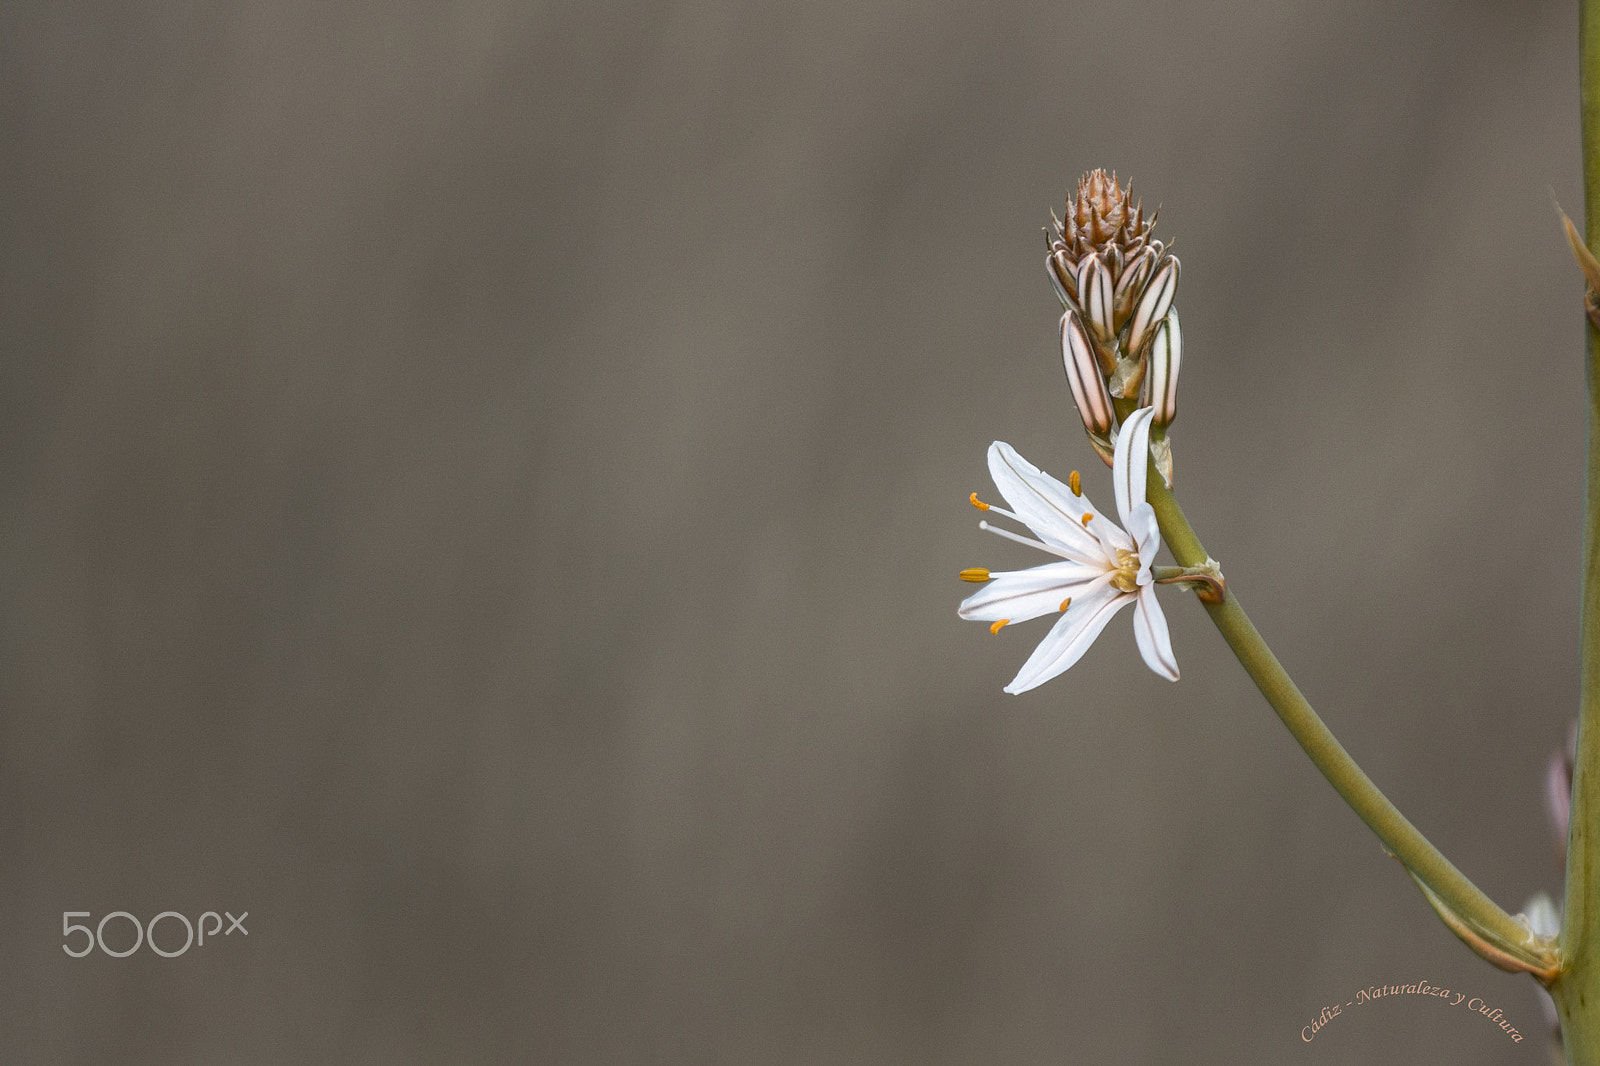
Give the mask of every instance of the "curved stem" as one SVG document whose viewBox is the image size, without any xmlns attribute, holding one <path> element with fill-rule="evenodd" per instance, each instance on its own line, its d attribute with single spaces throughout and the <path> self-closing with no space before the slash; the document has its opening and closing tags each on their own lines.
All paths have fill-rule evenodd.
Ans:
<svg viewBox="0 0 1600 1066">
<path fill-rule="evenodd" d="M 1274 710 L 1320 772 L 1382 842 L 1455 916 L 1502 948 L 1518 947 L 1531 959 L 1540 955 L 1528 942 L 1528 932 L 1457 869 L 1404 816 L 1360 768 L 1319 717 L 1270 650 L 1230 588 L 1220 602 L 1203 604 L 1215 625 Z M 1209 558 L 1190 524 L 1152 463 L 1148 477 L 1147 498 L 1157 515 L 1163 539 L 1180 565 L 1187 567 L 1203 566 Z M 1450 925 L 1475 951 L 1490 957 L 1454 924 Z M 1550 959 L 1537 960 L 1546 965 L 1525 968 L 1547 970 Z"/>
<path fill-rule="evenodd" d="M 1572 1063 L 1600 1063 L 1600 912 L 1594 896 L 1600 889 L 1600 843 L 1593 838 L 1600 832 L 1600 365 L 1600 335 L 1592 322 L 1586 323 L 1586 486 L 1581 565 L 1579 729 L 1573 781 L 1561 947 L 1567 966 L 1550 990 L 1560 1016 L 1568 1060 Z M 1582 0 L 1580 7 L 1580 96 L 1586 244 L 1593 250 L 1600 238 L 1600 14 L 1592 0 Z"/>
</svg>

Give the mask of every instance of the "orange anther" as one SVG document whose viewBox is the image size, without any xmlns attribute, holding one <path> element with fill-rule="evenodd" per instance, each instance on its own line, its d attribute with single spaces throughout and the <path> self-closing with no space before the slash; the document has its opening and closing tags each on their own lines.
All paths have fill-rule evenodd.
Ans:
<svg viewBox="0 0 1600 1066">
<path fill-rule="evenodd" d="M 982 583 L 990 580 L 990 573 L 987 569 L 981 568 L 969 568 L 961 571 L 959 576 L 962 581 L 977 583 Z"/>
<path fill-rule="evenodd" d="M 1074 496 L 1082 496 L 1080 475 L 1077 470 L 1073 470 L 1069 477 L 1069 486 Z"/>
<path fill-rule="evenodd" d="M 1002 619 L 993 623 L 990 627 L 990 632 L 997 635 L 1001 628 L 1008 624 L 1010 620 L 1008 619 Z"/>
<path fill-rule="evenodd" d="M 969 499 L 972 505 L 979 510 L 988 510 L 991 506 L 978 499 L 975 492 L 970 494 Z"/>
<path fill-rule="evenodd" d="M 1071 597 L 1068 597 L 1062 601 L 1059 610 L 1065 612 L 1072 602 Z"/>
</svg>

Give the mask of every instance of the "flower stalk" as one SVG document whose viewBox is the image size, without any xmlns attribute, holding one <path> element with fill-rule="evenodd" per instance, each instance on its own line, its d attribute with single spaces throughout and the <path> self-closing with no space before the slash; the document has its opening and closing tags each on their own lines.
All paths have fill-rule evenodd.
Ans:
<svg viewBox="0 0 1600 1066">
<path fill-rule="evenodd" d="M 1407 819 L 1359 767 L 1313 709 L 1257 631 L 1231 588 L 1217 600 L 1199 596 L 1211 619 L 1263 695 L 1323 776 L 1424 888 L 1431 904 L 1471 949 L 1502 968 L 1532 972 L 1550 978 L 1558 965 L 1549 948 L 1471 882 Z M 1180 567 L 1200 569 L 1215 566 L 1173 495 L 1159 476 L 1147 479 L 1147 500 L 1155 511 L 1163 539 Z"/>
<path fill-rule="evenodd" d="M 1591 318 L 1586 317 L 1586 485 L 1581 567 L 1580 618 L 1580 704 L 1568 836 L 1566 882 L 1560 943 L 1565 969 L 1548 988 L 1557 1007 L 1569 1064 L 1600 1064 L 1600 901 L 1595 898 L 1600 886 L 1600 786 L 1600 366 L 1600 334 Z M 1600 235 L 1600 1 L 1581 0 L 1579 30 L 1585 243 L 1593 250 Z"/>
</svg>

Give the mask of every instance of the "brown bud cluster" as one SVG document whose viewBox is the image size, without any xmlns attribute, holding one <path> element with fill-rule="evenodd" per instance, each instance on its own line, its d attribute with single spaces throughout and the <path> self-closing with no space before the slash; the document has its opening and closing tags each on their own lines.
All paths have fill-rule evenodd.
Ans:
<svg viewBox="0 0 1600 1066">
<path fill-rule="evenodd" d="M 1140 400 L 1140 406 L 1155 406 L 1152 441 L 1158 464 L 1170 485 L 1171 461 L 1165 430 L 1175 416 L 1176 385 L 1182 345 L 1173 306 L 1180 264 L 1151 233 L 1155 222 L 1131 196 L 1131 184 L 1120 186 L 1115 175 L 1098 169 L 1084 176 L 1066 203 L 1065 219 L 1053 218 L 1048 234 L 1048 272 L 1064 310 L 1061 328 L 1063 363 L 1092 444 L 1108 464 L 1112 461 L 1114 429 L 1110 412 L 1115 398 Z"/>
<path fill-rule="evenodd" d="M 1116 245 L 1126 250 L 1143 243 L 1155 221 L 1154 216 L 1147 223 L 1144 219 L 1141 204 L 1131 200 L 1131 180 L 1126 188 L 1118 185 L 1115 172 L 1108 176 L 1103 169 L 1096 169 L 1080 179 L 1075 197 L 1068 196 L 1064 221 L 1053 219 L 1056 238 L 1074 258 L 1104 249 L 1107 245 Z"/>
</svg>

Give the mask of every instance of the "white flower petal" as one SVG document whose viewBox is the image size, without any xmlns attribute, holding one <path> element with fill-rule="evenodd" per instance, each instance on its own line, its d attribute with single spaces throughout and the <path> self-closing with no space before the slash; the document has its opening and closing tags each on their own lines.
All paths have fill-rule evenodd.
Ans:
<svg viewBox="0 0 1600 1066">
<path fill-rule="evenodd" d="M 1123 525 L 1128 526 L 1132 507 L 1146 500 L 1146 481 L 1148 458 L 1149 425 L 1154 409 L 1146 406 L 1134 412 L 1123 423 L 1114 454 L 1113 471 L 1118 515 Z"/>
<path fill-rule="evenodd" d="M 1152 506 L 1146 502 L 1141 502 L 1133 507 L 1128 519 L 1128 531 L 1137 546 L 1137 551 L 1140 561 L 1139 584 L 1143 585 L 1149 582 L 1149 568 L 1161 546 L 1159 526 Z"/>
<path fill-rule="evenodd" d="M 1076 600 L 1089 593 L 1097 580 L 1102 584 L 1109 580 L 1106 568 L 1068 561 L 1044 564 L 1024 571 L 992 573 L 989 582 L 959 605 L 958 614 L 963 619 L 993 622 L 1003 619 L 1013 623 L 1060 612 L 1062 602 L 1069 598 Z"/>
<path fill-rule="evenodd" d="M 996 487 L 1016 513 L 1042 541 L 1062 550 L 1068 557 L 1077 561 L 1098 564 L 1107 556 L 1099 538 L 1084 527 L 1082 516 L 1088 513 L 1098 519 L 1100 513 L 1085 495 L 1074 496 L 1069 487 L 1031 464 L 1005 442 L 995 441 L 988 450 L 988 465 Z"/>
<path fill-rule="evenodd" d="M 1121 527 L 1104 515 L 1096 515 L 1087 525 L 1088 530 L 1099 539 L 1106 559 L 1114 563 L 1118 550 L 1135 550 L 1135 542 Z"/>
<path fill-rule="evenodd" d="M 1131 603 L 1136 598 L 1111 588 L 1108 583 L 1081 598 L 1076 599 L 1028 659 L 1011 683 L 1003 688 L 1006 693 L 1019 694 L 1036 687 L 1057 676 L 1075 664 L 1087 650 L 1117 611 Z"/>
<path fill-rule="evenodd" d="M 1179 670 L 1172 647 L 1165 617 L 1157 599 L 1154 584 L 1143 586 L 1138 593 L 1134 616 L 1134 626 L 1136 641 L 1143 658 L 1152 671 L 1171 681 L 1179 680 Z"/>
</svg>

